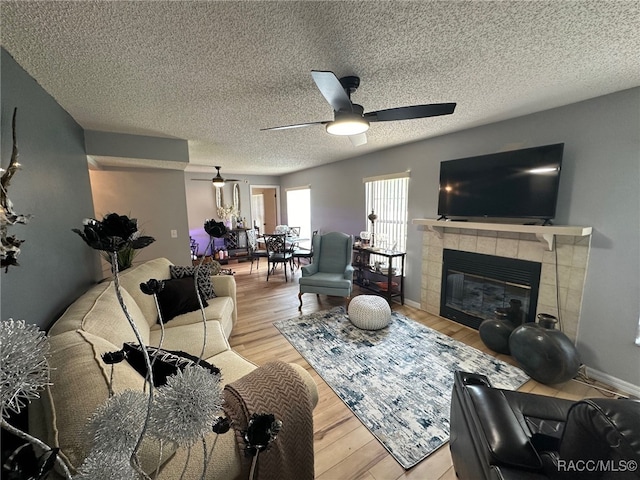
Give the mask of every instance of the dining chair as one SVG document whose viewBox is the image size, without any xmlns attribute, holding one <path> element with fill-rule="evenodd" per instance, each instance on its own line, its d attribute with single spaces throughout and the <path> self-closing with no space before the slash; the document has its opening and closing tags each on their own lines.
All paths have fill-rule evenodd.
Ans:
<svg viewBox="0 0 640 480">
<path fill-rule="evenodd" d="M 301 247 L 298 242 L 294 245 L 293 254 L 294 262 L 296 262 L 299 269 L 301 266 L 300 259 L 307 259 L 308 263 L 312 263 L 314 254 L 313 249 L 313 238 L 318 234 L 318 230 L 313 230 L 312 236 L 309 248 Z"/>
<path fill-rule="evenodd" d="M 267 257 L 268 261 L 267 281 L 269 280 L 269 276 L 275 272 L 275 269 L 278 264 L 282 264 L 284 269 L 285 281 L 288 281 L 287 272 L 287 264 L 293 276 L 292 264 L 293 260 L 292 244 L 286 242 L 287 235 L 284 233 L 278 234 L 265 234 L 264 238 L 268 255 Z"/>
<path fill-rule="evenodd" d="M 289 231 L 288 232 L 290 236 L 296 237 L 300 237 L 301 231 L 301 227 L 289 227 Z"/>
<path fill-rule="evenodd" d="M 249 253 L 251 264 L 250 275 L 252 272 L 253 264 L 255 259 L 257 262 L 257 269 L 259 269 L 259 264 L 260 258 L 267 258 L 268 254 L 267 250 L 259 248 L 258 239 L 258 234 L 259 230 L 255 229 L 248 229 L 246 232 L 248 245 L 249 249 Z"/>
</svg>

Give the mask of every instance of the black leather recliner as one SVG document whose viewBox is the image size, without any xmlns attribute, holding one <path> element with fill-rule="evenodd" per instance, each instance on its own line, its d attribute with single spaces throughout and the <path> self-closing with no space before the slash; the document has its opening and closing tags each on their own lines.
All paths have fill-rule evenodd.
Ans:
<svg viewBox="0 0 640 480">
<path fill-rule="evenodd" d="M 462 480 L 483 480 L 600 479 L 615 480 L 640 479 L 640 400 L 601 398 L 576 401 L 492 388 L 486 376 L 458 371 L 455 376 L 451 405 L 450 428 L 450 449 L 456 474 Z"/>
</svg>

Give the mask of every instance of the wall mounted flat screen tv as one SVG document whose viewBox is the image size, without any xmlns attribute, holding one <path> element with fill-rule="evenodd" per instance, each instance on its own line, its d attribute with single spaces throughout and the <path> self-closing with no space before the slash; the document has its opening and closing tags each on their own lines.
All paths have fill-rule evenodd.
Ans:
<svg viewBox="0 0 640 480">
<path fill-rule="evenodd" d="M 556 144 L 446 161 L 441 162 L 438 213 L 442 217 L 484 217 L 525 218 L 551 220 L 555 215 L 564 143 Z"/>
</svg>

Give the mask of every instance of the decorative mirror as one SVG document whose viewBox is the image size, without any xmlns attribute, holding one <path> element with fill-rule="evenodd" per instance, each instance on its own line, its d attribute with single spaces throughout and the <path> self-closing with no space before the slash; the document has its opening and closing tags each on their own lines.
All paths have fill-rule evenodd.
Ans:
<svg viewBox="0 0 640 480">
<path fill-rule="evenodd" d="M 240 213 L 240 192 L 239 185 L 238 183 L 234 183 L 233 187 L 233 207 L 237 215 L 241 214 Z"/>
</svg>

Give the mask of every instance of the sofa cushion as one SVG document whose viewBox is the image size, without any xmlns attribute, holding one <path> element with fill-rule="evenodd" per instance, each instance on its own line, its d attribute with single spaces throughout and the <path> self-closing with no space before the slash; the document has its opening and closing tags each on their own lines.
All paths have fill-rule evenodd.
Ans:
<svg viewBox="0 0 640 480">
<path fill-rule="evenodd" d="M 76 470 L 90 451 L 91 441 L 86 427 L 87 421 L 99 406 L 109 398 L 108 381 L 113 366 L 113 391 L 118 393 L 128 389 L 141 390 L 145 380 L 125 361 L 112 366 L 104 364 L 101 355 L 118 349 L 115 345 L 99 337 L 83 331 L 71 331 L 50 337 L 51 352 L 49 362 L 51 370 L 51 385 L 44 392 L 40 401 L 44 410 L 44 418 L 48 419 L 49 430 L 42 434 L 42 440 L 53 446 L 60 446 L 63 457 L 72 470 Z M 159 445 L 157 441 L 147 438 L 143 443 L 139 455 L 144 469 L 148 474 L 154 470 L 159 458 Z M 175 453 L 176 447 L 165 443 L 162 448 L 161 465 Z"/>
<path fill-rule="evenodd" d="M 157 258 L 125 271 L 120 277 L 121 284 L 128 292 L 138 305 L 150 327 L 155 324 L 158 317 L 155 302 L 153 296 L 144 294 L 140 289 L 140 284 L 148 282 L 150 279 L 165 280 L 170 279 L 170 273 L 169 269 L 171 262 L 165 258 Z"/>
<path fill-rule="evenodd" d="M 203 343 L 204 327 L 201 320 L 200 322 L 177 326 L 166 327 L 164 337 L 161 348 L 173 351 L 184 351 L 199 358 L 203 348 Z M 203 357 L 205 359 L 222 352 L 230 349 L 227 339 L 222 329 L 221 323 L 217 321 L 207 321 L 206 328 L 206 339 Z M 152 330 L 150 334 L 150 340 L 148 344 L 156 347 L 160 346 L 161 330 Z M 171 322 L 167 325 L 171 326 Z"/>
<path fill-rule="evenodd" d="M 171 278 L 181 278 L 188 277 L 193 278 L 198 271 L 198 285 L 200 292 L 204 299 L 210 299 L 216 296 L 214 288 L 211 279 L 212 271 L 211 264 L 204 264 L 197 266 L 176 266 L 174 265 L 170 266 L 170 272 Z"/>
<path fill-rule="evenodd" d="M 169 351 L 149 346 L 145 346 L 151 360 L 153 375 L 153 385 L 157 387 L 167 384 L 167 377 L 177 374 L 178 370 L 182 371 L 188 366 L 199 365 L 208 370 L 213 374 L 220 374 L 220 369 L 203 360 L 198 360 L 198 357 L 182 351 Z M 123 350 L 126 354 L 126 360 L 144 379 L 148 371 L 142 348 L 139 344 L 128 342 L 123 345 Z"/>
<path fill-rule="evenodd" d="M 207 302 L 198 292 L 195 287 L 193 277 L 185 277 L 181 278 L 171 279 L 164 281 L 164 287 L 158 294 L 158 303 L 162 316 L 162 321 L 166 323 L 179 315 L 199 310 L 200 306 L 198 295 L 200 295 L 203 307 L 208 306 Z"/>
<path fill-rule="evenodd" d="M 69 331 L 80 329 L 104 339 L 116 345 L 121 345 L 126 342 L 137 340 L 133 330 L 122 309 L 115 293 L 114 282 L 103 282 L 92 288 L 74 302 L 56 322 L 49 331 L 49 335 L 55 335 Z M 149 325 L 137 304 L 125 289 L 121 289 L 122 298 L 132 319 L 146 344 L 149 339 Z"/>
<path fill-rule="evenodd" d="M 213 320 L 220 321 L 227 338 L 229 337 L 233 323 L 234 302 L 231 297 L 226 297 L 218 296 L 208 301 L 208 305 L 204 310 L 206 320 L 210 321 Z M 199 310 L 176 316 L 169 322 L 165 324 L 165 328 L 170 329 L 179 326 L 202 323 L 202 314 Z M 162 327 L 158 324 L 151 327 L 151 331 L 158 330 Z"/>
</svg>

